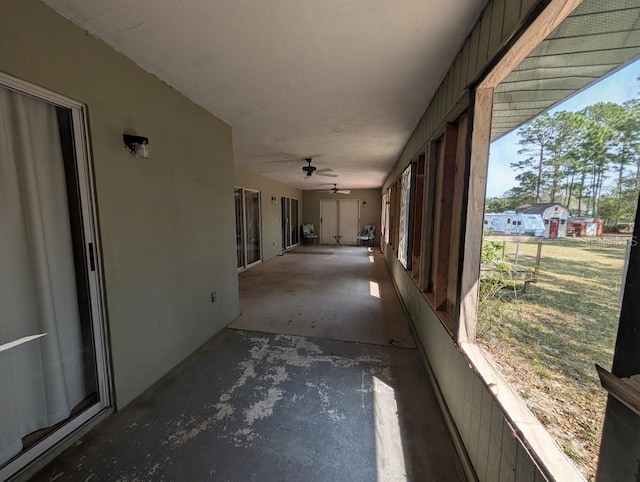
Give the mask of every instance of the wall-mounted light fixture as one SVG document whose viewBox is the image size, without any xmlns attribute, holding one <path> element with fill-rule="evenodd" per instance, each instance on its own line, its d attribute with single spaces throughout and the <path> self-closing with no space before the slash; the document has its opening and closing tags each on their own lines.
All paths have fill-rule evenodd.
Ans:
<svg viewBox="0 0 640 482">
<path fill-rule="evenodd" d="M 276 206 L 274 205 L 276 205 L 276 200 L 277 202 L 276 196 L 271 196 L 271 201 L 272 205 Z"/>
<path fill-rule="evenodd" d="M 123 138 L 126 149 L 131 153 L 138 157 L 148 159 L 150 158 L 149 143 L 149 139 L 145 137 L 127 134 L 123 134 Z"/>
<path fill-rule="evenodd" d="M 362 203 L 362 207 L 365 208 L 366 208 L 367 204 L 366 201 L 363 201 Z"/>
</svg>

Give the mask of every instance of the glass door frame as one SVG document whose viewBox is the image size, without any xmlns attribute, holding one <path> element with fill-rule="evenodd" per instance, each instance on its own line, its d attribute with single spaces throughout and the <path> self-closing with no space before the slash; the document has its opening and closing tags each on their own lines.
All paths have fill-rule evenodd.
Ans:
<svg viewBox="0 0 640 482">
<path fill-rule="evenodd" d="M 296 246 L 300 243 L 300 201 L 297 199 L 284 196 L 281 196 L 281 214 L 282 252 L 286 251 Z M 293 216 L 293 205 L 295 200 L 296 205 L 295 222 L 292 222 Z"/>
<path fill-rule="evenodd" d="M 261 191 L 240 186 L 234 186 L 234 197 L 236 189 L 240 190 L 241 195 L 242 217 L 242 247 L 244 255 L 244 263 L 242 266 L 238 266 L 237 270 L 242 271 L 257 264 L 262 263 L 263 255 L 262 217 L 262 198 Z M 257 193 L 258 195 L 258 222 L 260 242 L 259 259 L 251 263 L 247 263 L 248 257 L 248 244 L 246 224 L 247 222 L 247 199 L 245 195 L 246 192 Z"/>
<path fill-rule="evenodd" d="M 238 187 L 234 187 L 234 205 L 236 229 L 236 251 L 237 269 L 239 270 L 244 269 L 246 262 L 246 253 L 244 240 L 245 236 L 244 205 L 244 190 Z M 240 265 L 238 265 L 238 258 L 239 254 L 242 257 Z M 238 205 L 240 208 L 240 213 L 238 216 Z M 236 191 L 238 194 L 238 198 L 236 198 Z"/>
<path fill-rule="evenodd" d="M 290 221 L 291 211 L 290 198 L 282 196 L 281 199 L 281 224 L 282 244 L 281 242 L 283 252 L 291 248 L 291 232 Z"/>
<path fill-rule="evenodd" d="M 106 312 L 100 239 L 98 234 L 93 165 L 90 154 L 88 124 L 86 106 L 74 100 L 0 72 L 0 87 L 15 91 L 53 105 L 68 109 L 71 113 L 79 195 L 79 205 L 82 218 L 82 227 L 87 265 L 95 268 L 87 270 L 88 289 L 89 293 L 97 380 L 98 401 L 32 447 L 22 452 L 0 468 L 0 481 L 16 475 L 92 419 L 112 405 L 112 385 L 110 352 L 107 345 Z"/>
<path fill-rule="evenodd" d="M 295 198 L 290 198 L 290 216 L 289 220 L 290 234 L 291 237 L 290 242 L 290 247 L 297 246 L 300 242 L 301 233 L 300 232 L 300 201 Z M 295 222 L 291 222 L 294 218 L 293 212 L 294 200 L 295 202 Z"/>
</svg>

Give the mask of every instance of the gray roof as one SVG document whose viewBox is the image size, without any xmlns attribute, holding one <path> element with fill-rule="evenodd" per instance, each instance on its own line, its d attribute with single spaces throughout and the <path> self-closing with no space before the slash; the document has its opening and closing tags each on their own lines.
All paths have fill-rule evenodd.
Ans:
<svg viewBox="0 0 640 482">
<path fill-rule="evenodd" d="M 527 204 L 517 207 L 516 210 L 517 213 L 528 214 L 543 214 L 548 208 L 552 207 L 557 206 L 568 211 L 567 207 L 558 203 L 534 203 L 532 204 Z"/>
<path fill-rule="evenodd" d="M 537 46 L 530 55 L 497 86 L 495 90 L 491 139 L 495 140 L 520 126 L 534 117 L 640 56 L 640 6 L 637 0 L 591 0 L 584 2 L 546 39 Z"/>
</svg>

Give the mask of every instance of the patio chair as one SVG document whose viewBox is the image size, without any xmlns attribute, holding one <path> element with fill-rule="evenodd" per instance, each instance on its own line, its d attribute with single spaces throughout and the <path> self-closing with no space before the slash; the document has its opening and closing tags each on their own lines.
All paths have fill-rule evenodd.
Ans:
<svg viewBox="0 0 640 482">
<path fill-rule="evenodd" d="M 319 241 L 319 237 L 316 232 L 313 224 L 302 224 L 302 230 L 303 244 L 311 243 L 312 245 L 315 241 L 316 246 Z"/>
<path fill-rule="evenodd" d="M 375 225 L 365 225 L 361 234 L 356 237 L 358 246 L 361 241 L 364 245 L 366 243 L 367 246 L 372 246 L 374 239 Z"/>
</svg>

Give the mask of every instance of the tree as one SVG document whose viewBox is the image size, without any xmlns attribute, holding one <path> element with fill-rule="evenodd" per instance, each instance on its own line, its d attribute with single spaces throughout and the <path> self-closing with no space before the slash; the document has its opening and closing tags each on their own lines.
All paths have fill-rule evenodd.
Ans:
<svg viewBox="0 0 640 482">
<path fill-rule="evenodd" d="M 563 186 L 565 190 L 565 198 L 570 199 L 576 174 L 579 170 L 579 162 L 578 147 L 585 124 L 585 116 L 581 113 L 561 111 L 553 114 L 545 113 L 524 126 L 519 131 L 520 136 L 519 144 L 524 147 L 518 153 L 526 153 L 535 155 L 522 161 L 518 161 L 511 164 L 512 168 L 524 171 L 535 176 L 535 184 L 532 192 L 535 192 L 534 202 L 541 202 L 546 189 L 547 198 L 552 202 L 557 202 L 562 193 Z M 527 176 L 527 181 L 531 184 L 532 176 Z"/>
<path fill-rule="evenodd" d="M 582 137 L 585 124 L 584 114 L 562 111 L 554 114 L 551 118 L 552 131 L 550 136 L 549 145 L 550 156 L 548 163 L 550 168 L 549 177 L 549 194 L 550 202 L 557 202 L 557 198 L 560 194 L 563 187 L 565 188 L 564 202 L 570 204 L 574 181 L 577 170 L 580 166 L 578 153 L 579 144 Z"/>
<path fill-rule="evenodd" d="M 533 194 L 538 184 L 538 177 L 532 172 L 526 172 L 518 175 L 515 180 L 519 182 L 519 185 L 511 189 L 504 194 L 503 197 L 506 207 L 502 210 L 512 210 L 522 205 L 536 202 Z"/>
<path fill-rule="evenodd" d="M 485 212 L 494 213 L 499 213 L 508 210 L 514 209 L 509 199 L 503 195 L 504 196 L 487 198 L 485 204 Z"/>
<path fill-rule="evenodd" d="M 587 210 L 594 217 L 598 216 L 598 201 L 606 175 L 608 164 L 611 158 L 610 151 L 615 139 L 615 131 L 612 127 L 620 114 L 620 105 L 612 103 L 597 103 L 582 110 L 588 121 L 586 132 L 582 142 L 581 154 L 588 167 L 588 172 L 590 176 L 589 192 L 590 196 L 587 205 Z"/>
<path fill-rule="evenodd" d="M 616 225 L 619 224 L 623 208 L 623 200 L 628 192 L 636 199 L 639 190 L 640 158 L 640 108 L 637 98 L 622 105 L 612 126 L 615 131 L 615 150 L 613 157 L 617 172 L 617 184 L 615 188 L 616 198 L 616 205 L 614 217 Z M 625 176 L 625 170 L 630 166 L 635 166 L 635 175 L 632 183 Z"/>
<path fill-rule="evenodd" d="M 510 163 L 511 167 L 520 172 L 516 178 L 518 185 L 507 192 L 502 196 L 491 201 L 492 210 L 497 211 L 514 208 L 522 204 L 540 202 L 544 200 L 565 203 L 577 216 L 586 215 L 606 217 L 605 221 L 615 224 L 633 221 L 640 188 L 640 99 L 634 99 L 622 105 L 609 102 L 591 105 L 578 112 L 544 113 L 518 129 L 520 152 L 530 157 Z"/>
<path fill-rule="evenodd" d="M 528 180 L 535 179 L 534 186 L 534 203 L 540 202 L 541 196 L 541 191 L 544 181 L 544 174 L 547 152 L 552 142 L 552 138 L 554 131 L 554 126 L 549 112 L 537 117 L 520 128 L 518 132 L 520 136 L 519 145 L 524 147 L 517 152 L 520 154 L 530 154 L 533 156 L 524 160 L 511 163 L 511 167 L 534 177 L 528 176 Z"/>
</svg>

